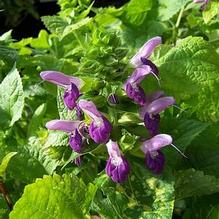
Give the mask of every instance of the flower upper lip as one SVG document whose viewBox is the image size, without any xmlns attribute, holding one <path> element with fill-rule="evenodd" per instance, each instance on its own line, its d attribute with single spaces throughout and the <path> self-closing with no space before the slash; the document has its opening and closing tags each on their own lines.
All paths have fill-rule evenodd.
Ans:
<svg viewBox="0 0 219 219">
<path fill-rule="evenodd" d="M 69 76 L 70 75 L 65 75 L 64 73 L 56 71 L 42 71 L 40 74 L 41 78 L 44 80 L 52 83 L 66 88 L 70 86 L 72 83 L 75 84 L 80 90 L 83 87 L 84 83 L 84 81 L 77 77 Z"/>
</svg>

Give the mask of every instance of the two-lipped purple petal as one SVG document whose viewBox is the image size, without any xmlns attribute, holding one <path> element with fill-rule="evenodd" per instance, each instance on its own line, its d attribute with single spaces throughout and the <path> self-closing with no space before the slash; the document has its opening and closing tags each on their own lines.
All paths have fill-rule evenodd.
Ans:
<svg viewBox="0 0 219 219">
<path fill-rule="evenodd" d="M 157 92 L 153 95 L 151 95 L 146 98 L 146 102 L 143 107 L 141 107 L 139 112 L 141 120 L 142 119 L 143 119 L 145 126 L 148 130 L 151 136 L 157 135 L 159 132 L 159 128 L 160 118 L 159 113 L 160 113 L 167 108 L 175 103 L 175 99 L 172 97 L 163 97 L 163 92 Z M 155 98 L 159 97 L 158 98 L 158 99 Z"/>
<path fill-rule="evenodd" d="M 53 120 L 46 123 L 46 128 L 50 130 L 57 130 L 67 132 L 69 135 L 69 143 L 72 149 L 76 152 L 80 153 L 82 148 L 83 141 L 82 137 L 78 131 L 79 126 L 81 123 L 81 121 L 60 120 L 59 120 Z"/>
<path fill-rule="evenodd" d="M 164 134 L 159 134 L 155 136 L 148 140 L 144 141 L 141 147 L 141 150 L 146 154 L 147 152 L 151 152 L 159 150 L 164 147 L 168 145 L 171 145 L 172 143 L 172 137 L 170 135 Z"/>
<path fill-rule="evenodd" d="M 160 150 L 162 148 L 168 145 L 171 145 L 172 143 L 172 138 L 170 135 L 164 134 L 159 134 L 144 142 L 143 143 L 140 149 L 144 152 L 145 156 L 145 163 L 148 169 L 152 171 L 152 172 L 156 174 L 160 174 L 163 170 L 165 162 L 165 158 L 163 154 Z"/>
<path fill-rule="evenodd" d="M 126 159 L 122 156 L 117 143 L 111 140 L 106 144 L 109 156 L 109 159 L 107 160 L 106 169 L 106 173 L 114 182 L 121 183 L 127 180 L 130 169 L 129 165 Z"/>
<path fill-rule="evenodd" d="M 145 104 L 146 99 L 145 98 L 145 93 L 143 89 L 140 85 L 141 81 L 148 75 L 150 74 L 151 70 L 151 69 L 149 66 L 143 65 L 142 66 L 136 69 L 133 73 L 126 81 L 124 85 L 124 88 L 128 97 L 141 106 Z"/>
<path fill-rule="evenodd" d="M 161 44 L 162 40 L 161 37 L 157 37 L 159 36 L 155 37 L 146 42 L 135 55 L 131 58 L 130 63 L 135 67 L 140 67 L 138 66 L 142 65 L 142 61 L 141 58 L 148 58 L 152 53 L 157 46 Z"/>
<path fill-rule="evenodd" d="M 98 111 L 95 105 L 92 101 L 82 100 L 80 100 L 78 105 L 92 120 L 89 127 L 89 133 L 91 138 L 98 144 L 105 143 L 109 140 L 111 129 L 112 131 L 112 126 L 108 120 Z"/>
<path fill-rule="evenodd" d="M 64 99 L 64 102 L 67 108 L 71 110 L 76 106 L 76 102 L 80 95 L 79 89 L 83 86 L 84 82 L 79 78 L 63 74 L 63 73 L 55 71 L 44 71 L 40 73 L 41 78 L 44 80 L 52 83 L 65 88 L 65 91 L 63 99 Z"/>
<path fill-rule="evenodd" d="M 66 88 L 68 88 L 72 83 L 76 85 L 79 90 L 84 84 L 83 80 L 80 79 L 80 78 L 67 75 L 61 72 L 55 71 L 44 71 L 40 73 L 41 78 L 44 80 L 57 85 Z"/>
</svg>

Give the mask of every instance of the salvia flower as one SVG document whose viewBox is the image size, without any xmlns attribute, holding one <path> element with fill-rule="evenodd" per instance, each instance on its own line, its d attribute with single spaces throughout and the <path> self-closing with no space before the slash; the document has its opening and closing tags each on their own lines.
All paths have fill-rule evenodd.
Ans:
<svg viewBox="0 0 219 219">
<path fill-rule="evenodd" d="M 150 66 L 152 72 L 157 75 L 158 74 L 158 70 L 156 66 L 153 62 L 148 59 L 156 47 L 162 43 L 162 41 L 161 37 L 157 36 L 158 37 L 155 37 L 146 42 L 135 55 L 131 58 L 130 62 L 134 67 L 138 67 L 142 65 L 146 65 Z"/>
<path fill-rule="evenodd" d="M 130 169 L 129 165 L 126 159 L 121 154 L 119 147 L 117 143 L 111 140 L 108 140 L 110 141 L 106 144 L 109 156 L 109 159 L 107 160 L 106 169 L 106 173 L 114 182 L 121 183 L 127 180 Z"/>
<path fill-rule="evenodd" d="M 83 85 L 83 81 L 79 78 L 67 75 L 66 75 L 63 73 L 55 71 L 44 71 L 40 73 L 41 78 L 44 80 L 65 88 L 65 91 L 63 99 L 66 106 L 69 110 L 71 110 L 75 108 L 77 99 L 79 98 L 80 94 L 80 89 Z"/>
<path fill-rule="evenodd" d="M 145 104 L 146 99 L 145 93 L 143 89 L 140 85 L 141 81 L 148 75 L 151 73 L 150 68 L 149 66 L 143 65 L 142 66 L 136 69 L 133 73 L 126 81 L 124 85 L 124 90 L 125 90 L 128 97 L 141 106 Z"/>
<path fill-rule="evenodd" d="M 111 129 L 112 131 L 112 126 L 105 116 L 103 116 L 97 109 L 95 105 L 92 101 L 83 100 L 81 99 L 78 104 L 79 106 L 85 114 L 87 114 L 91 119 L 92 120 L 89 126 L 89 134 L 92 139 L 98 144 L 105 143 L 109 140 Z"/>
<path fill-rule="evenodd" d="M 163 154 L 160 150 L 162 148 L 166 146 L 170 145 L 176 149 L 182 156 L 186 157 L 176 146 L 172 144 L 172 140 L 173 141 L 171 136 L 166 134 L 158 134 L 150 139 L 143 142 L 141 149 L 144 153 L 145 155 L 145 163 L 148 169 L 152 171 L 152 172 L 156 174 L 159 174 L 163 171 L 165 162 L 165 158 Z"/>
<path fill-rule="evenodd" d="M 81 123 L 81 121 L 60 120 L 53 120 L 46 123 L 46 128 L 50 130 L 57 130 L 67 132 L 69 135 L 69 143 L 73 151 L 80 153 L 82 148 L 83 140 L 81 135 L 78 130 L 79 126 Z"/>
<path fill-rule="evenodd" d="M 202 4 L 200 8 L 201 11 L 205 10 L 206 7 L 210 0 L 193 0 L 194 3 L 201 3 Z"/>
<path fill-rule="evenodd" d="M 147 97 L 147 99 L 144 106 L 140 108 L 140 117 L 143 119 L 145 126 L 148 130 L 151 136 L 157 135 L 159 132 L 160 115 L 158 114 L 167 108 L 175 103 L 175 99 L 174 98 L 170 96 L 166 97 L 163 94 L 163 92 L 159 91 Z"/>
<path fill-rule="evenodd" d="M 141 147 L 141 150 L 144 152 L 145 156 L 145 163 L 149 170 L 156 174 L 160 174 L 163 171 L 165 162 L 165 158 L 161 151 L 160 150 L 161 148 L 171 144 L 172 142 L 172 138 L 170 135 L 164 134 L 159 134 L 150 139 L 145 141 Z"/>
</svg>

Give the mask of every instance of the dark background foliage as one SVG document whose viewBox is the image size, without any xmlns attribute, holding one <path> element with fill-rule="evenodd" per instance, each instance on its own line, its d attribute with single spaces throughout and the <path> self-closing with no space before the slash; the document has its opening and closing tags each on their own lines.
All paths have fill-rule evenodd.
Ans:
<svg viewBox="0 0 219 219">
<path fill-rule="evenodd" d="M 44 27 L 43 23 L 40 19 L 41 16 L 49 15 L 53 15 L 57 13 L 60 9 L 57 4 L 56 0 L 2 0 L 0 3 L 0 9 L 2 10 L 0 13 L 0 35 L 9 30 L 13 29 L 12 35 L 14 39 L 20 40 L 24 38 L 32 36 L 33 37 L 37 37 L 40 30 L 45 28 Z M 94 5 L 96 7 L 106 7 L 112 5 L 119 7 L 123 5 L 130 0 L 95 0 Z"/>
</svg>

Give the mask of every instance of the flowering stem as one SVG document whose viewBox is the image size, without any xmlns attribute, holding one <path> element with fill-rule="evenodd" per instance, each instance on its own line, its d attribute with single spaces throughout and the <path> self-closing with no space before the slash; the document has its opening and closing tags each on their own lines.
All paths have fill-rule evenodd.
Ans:
<svg viewBox="0 0 219 219">
<path fill-rule="evenodd" d="M 180 11 L 179 13 L 175 27 L 178 28 L 180 24 L 181 20 L 184 10 L 185 6 L 183 6 Z"/>
</svg>

